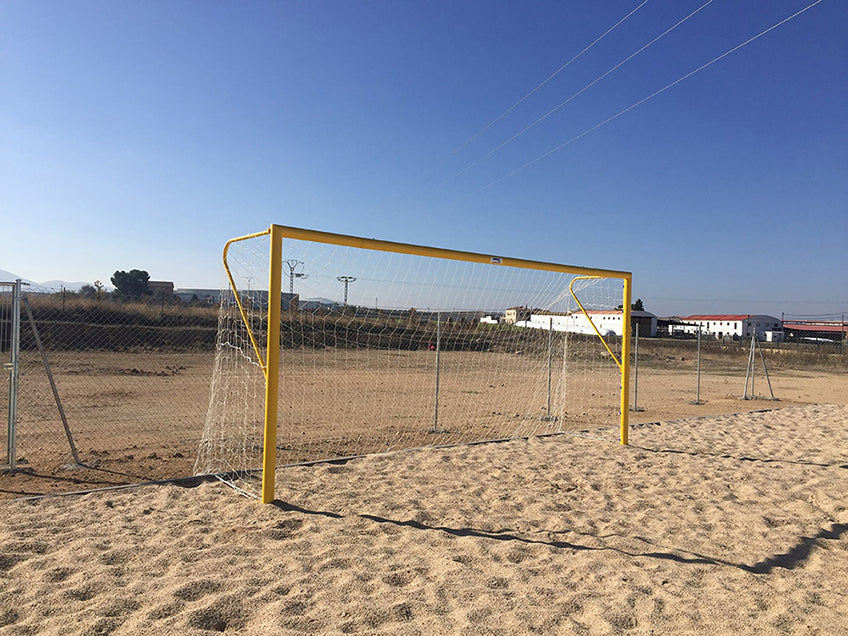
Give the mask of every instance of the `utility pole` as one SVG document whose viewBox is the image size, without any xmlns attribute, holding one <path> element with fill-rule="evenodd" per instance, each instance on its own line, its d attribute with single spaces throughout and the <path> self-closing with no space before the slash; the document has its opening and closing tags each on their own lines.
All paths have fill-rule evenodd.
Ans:
<svg viewBox="0 0 848 636">
<path fill-rule="evenodd" d="M 303 279 L 308 278 L 308 275 L 302 272 L 297 272 L 296 269 L 304 264 L 303 262 L 295 259 L 283 260 L 283 263 L 289 268 L 290 289 L 289 293 L 293 296 L 293 284 L 295 278 L 301 278 Z"/>
<path fill-rule="evenodd" d="M 356 281 L 356 277 L 350 276 L 338 276 L 337 280 L 344 283 L 344 306 L 346 307 L 348 304 L 348 288 L 349 284 Z"/>
</svg>

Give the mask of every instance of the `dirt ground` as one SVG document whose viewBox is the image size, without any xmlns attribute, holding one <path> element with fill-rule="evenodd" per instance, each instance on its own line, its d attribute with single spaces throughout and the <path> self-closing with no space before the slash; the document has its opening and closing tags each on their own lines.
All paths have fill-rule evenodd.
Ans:
<svg viewBox="0 0 848 636">
<path fill-rule="evenodd" d="M 51 363 L 70 429 L 82 466 L 75 466 L 69 444 L 44 371 L 34 357 L 25 360 L 19 401 L 17 471 L 0 473 L 0 498 L 12 498 L 106 487 L 192 475 L 209 406 L 209 390 L 213 364 L 213 353 L 138 353 L 62 352 L 52 355 Z M 786 370 L 772 372 L 770 379 L 776 402 L 766 399 L 744 400 L 746 367 L 735 362 L 703 371 L 700 382 L 700 404 L 695 404 L 698 378 L 691 364 L 641 367 L 631 382 L 631 424 L 773 409 L 795 404 L 848 403 L 848 373 Z M 305 432 L 286 430 L 286 407 L 308 425 L 313 445 L 334 436 L 332 452 L 342 456 L 387 449 L 371 444 L 368 431 L 383 430 L 378 422 L 387 415 L 383 404 L 410 384 L 432 385 L 432 353 L 407 352 L 408 361 L 378 374 L 340 363 L 333 377 L 324 376 L 298 382 L 289 405 L 281 410 L 281 464 L 309 459 L 305 443 L 294 439 Z M 511 392 L 500 391 L 501 398 L 493 397 L 497 389 L 513 382 L 519 387 L 530 371 L 538 373 L 538 364 L 514 357 L 500 359 L 499 388 L 491 382 L 490 366 L 480 365 L 464 374 L 451 371 L 451 354 L 444 354 L 442 418 L 456 431 L 460 421 L 483 436 L 499 434 L 486 423 L 492 416 L 518 416 Z M 614 406 L 604 413 L 585 410 L 573 426 L 615 425 Z M 415 445 L 444 444 L 474 439 L 463 435 L 422 438 Z M 618 390 L 608 380 L 600 388 L 571 381 L 571 393 Z M 760 370 L 755 378 L 755 395 L 769 396 L 765 377 Z M 536 434 L 552 431 L 538 427 L 530 429 L 510 428 L 510 434 Z M 395 436 L 411 423 L 384 425 Z M 468 352 L 452 354 L 459 370 L 461 357 L 482 355 Z M 429 421 L 432 407 L 426 406 L 417 417 Z M 369 413 L 356 415 L 363 404 L 371 405 Z M 300 371 L 295 364 L 287 370 L 291 377 Z M 544 405 L 541 393 L 533 399 Z M 0 440 L 5 450 L 5 429 Z"/>
</svg>

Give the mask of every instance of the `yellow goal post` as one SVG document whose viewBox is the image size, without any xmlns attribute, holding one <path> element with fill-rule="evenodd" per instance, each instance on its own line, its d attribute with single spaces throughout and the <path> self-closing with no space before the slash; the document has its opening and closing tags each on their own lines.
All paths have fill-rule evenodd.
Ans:
<svg viewBox="0 0 848 636">
<path fill-rule="evenodd" d="M 261 499 L 263 503 L 273 502 L 276 471 L 278 396 L 280 369 L 280 331 L 283 272 L 283 240 L 288 239 L 385 252 L 490 265 L 494 267 L 520 268 L 574 275 L 572 282 L 583 279 L 619 279 L 623 280 L 622 307 L 622 337 L 620 358 L 612 351 L 573 289 L 570 285 L 570 292 L 597 337 L 601 340 L 620 371 L 620 444 L 628 445 L 629 415 L 629 378 L 631 322 L 630 318 L 632 277 L 632 272 L 576 266 L 395 242 L 305 229 L 275 224 L 265 231 L 235 238 L 226 243 L 223 254 L 224 266 L 232 291 L 263 373 L 265 385 Z M 250 325 L 227 259 L 228 251 L 233 244 L 266 235 L 270 236 L 270 242 L 265 355 Z"/>
</svg>

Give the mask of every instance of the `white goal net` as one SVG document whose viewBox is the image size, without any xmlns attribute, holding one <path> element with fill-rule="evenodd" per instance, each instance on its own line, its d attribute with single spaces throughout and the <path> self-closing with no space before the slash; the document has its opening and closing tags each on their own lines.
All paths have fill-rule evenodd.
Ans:
<svg viewBox="0 0 848 636">
<path fill-rule="evenodd" d="M 282 293 L 280 317 L 280 352 L 279 381 L 276 433 L 276 465 L 284 465 L 416 448 L 547 434 L 620 424 L 622 335 L 622 278 L 585 278 L 574 274 L 500 265 L 497 259 L 482 263 L 285 238 L 282 243 Z M 269 238 L 265 235 L 231 243 L 226 258 L 241 306 L 232 291 L 222 293 L 215 367 L 206 425 L 195 472 L 227 474 L 249 492 L 257 491 L 262 463 L 268 318 Z"/>
</svg>

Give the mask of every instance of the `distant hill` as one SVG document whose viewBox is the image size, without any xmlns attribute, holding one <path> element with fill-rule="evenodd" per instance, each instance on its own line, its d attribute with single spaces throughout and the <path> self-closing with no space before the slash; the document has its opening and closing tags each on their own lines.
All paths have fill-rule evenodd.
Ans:
<svg viewBox="0 0 848 636">
<path fill-rule="evenodd" d="M 69 291 L 78 292 L 82 286 L 91 283 L 81 282 L 72 282 L 60 280 L 51 280 L 43 282 L 36 282 L 19 275 L 0 268 L 0 282 L 13 282 L 20 278 L 22 282 L 28 284 L 30 292 L 39 293 L 59 291 L 63 288 Z"/>
<path fill-rule="evenodd" d="M 13 282 L 18 279 L 22 279 L 22 282 L 33 284 L 33 281 L 25 278 L 17 274 L 12 273 L 6 270 L 0 269 L 0 282 Z"/>
<path fill-rule="evenodd" d="M 60 280 L 52 280 L 36 284 L 35 286 L 52 290 L 60 290 L 64 287 L 65 290 L 76 292 L 80 290 L 83 285 L 91 285 L 91 283 L 81 282 L 71 282 Z"/>
<path fill-rule="evenodd" d="M 342 306 L 341 302 L 331 300 L 323 297 L 301 300 L 298 304 L 299 308 L 303 310 L 312 311 L 323 308 L 333 308 Z"/>
</svg>

